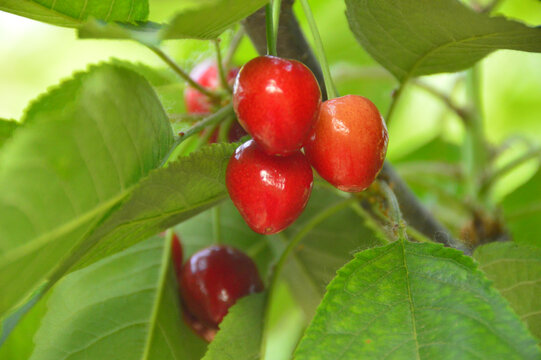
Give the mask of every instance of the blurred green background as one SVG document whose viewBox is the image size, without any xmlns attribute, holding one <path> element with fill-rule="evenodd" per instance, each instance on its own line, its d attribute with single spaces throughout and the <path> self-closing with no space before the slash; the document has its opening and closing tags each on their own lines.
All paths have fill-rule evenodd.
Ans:
<svg viewBox="0 0 541 360">
<path fill-rule="evenodd" d="M 165 69 L 164 64 L 151 51 L 133 41 L 89 40 L 78 40 L 75 30 L 55 27 L 6 13 L 0 11 L 0 118 L 20 120 L 28 102 L 75 71 L 83 70 L 90 64 L 115 58 L 144 64 Z M 494 143 L 500 143 L 510 135 L 522 135 L 537 143 L 541 142 L 541 55 L 508 51 L 498 51 L 485 58 L 481 65 L 483 80 L 482 94 L 487 138 Z M 385 115 L 396 81 L 363 51 L 350 32 L 344 15 L 345 5 L 342 1 L 310 0 L 340 94 L 358 94 L 371 98 Z M 435 138 L 440 136 L 451 142 L 460 143 L 463 135 L 462 123 L 441 102 L 417 87 L 409 86 L 403 96 L 389 130 L 390 138 L 388 157 L 391 161 L 399 159 Z M 287 358 L 299 334 L 303 331 L 304 316 L 283 286 L 281 313 L 274 321 L 276 329 L 269 348 L 278 349 L 274 355 L 276 359 Z M 164 48 L 187 70 L 205 58 L 214 56 L 212 44 L 206 41 L 184 40 L 167 42 Z M 504 0 L 496 12 L 534 26 L 541 25 L 541 2 L 537 0 Z M 423 78 L 427 82 L 445 92 L 453 94 L 457 100 L 463 99 L 463 87 L 457 81 L 462 74 L 442 74 Z M 497 191 L 496 196 L 501 197 L 532 175 L 536 168 L 531 164 L 527 164 L 509 175 Z M 151 20 L 162 21 L 170 17 L 180 2 L 169 0 L 152 0 L 151 5 Z M 181 112 L 183 108 L 182 86 L 173 86 L 166 90 L 166 111 Z M 246 38 L 235 56 L 235 62 L 240 65 L 257 55 Z M 298 3 L 295 8 L 302 26 L 308 29 Z M 224 49 L 233 33 L 231 29 L 222 36 Z M 35 311 L 44 311 L 38 307 Z"/>
</svg>

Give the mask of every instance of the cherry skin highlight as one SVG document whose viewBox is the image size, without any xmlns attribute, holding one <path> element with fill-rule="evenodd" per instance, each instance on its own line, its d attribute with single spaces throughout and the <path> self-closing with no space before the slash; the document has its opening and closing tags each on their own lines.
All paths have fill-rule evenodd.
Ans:
<svg viewBox="0 0 541 360">
<path fill-rule="evenodd" d="M 361 96 L 348 95 L 326 101 L 322 104 L 316 125 L 305 145 L 306 156 L 320 176 L 339 189 L 348 192 L 358 192 L 367 188 L 375 179 L 382 167 L 386 154 L 388 139 L 387 129 L 384 121 L 375 105 L 369 100 Z"/>
<path fill-rule="evenodd" d="M 219 74 L 217 66 L 215 62 L 211 60 L 206 60 L 194 67 L 190 74 L 191 78 L 200 85 L 213 91 L 218 89 L 220 86 Z M 210 114 L 213 109 L 213 105 L 207 96 L 195 89 L 189 86 L 187 86 L 184 93 L 184 97 L 187 113 L 192 114 Z M 228 73 L 226 77 L 229 82 L 233 82 L 239 70 L 238 68 L 233 68 Z"/>
<path fill-rule="evenodd" d="M 229 161 L 226 173 L 226 184 L 230 197 L 244 219 L 251 229 L 260 234 L 272 234 L 283 230 L 296 220 L 306 206 L 311 192 L 313 181 L 313 174 L 310 166 L 305 156 L 299 150 L 288 157 L 267 155 L 254 141 L 250 140 L 238 148 Z"/>
<path fill-rule="evenodd" d="M 216 245 L 204 249 L 194 254 L 183 266 L 180 281 L 181 294 L 187 310 L 204 325 L 208 327 L 216 328 L 231 307 L 238 299 L 250 294 L 262 291 L 264 287 L 256 266 L 252 259 L 237 249 L 222 245 Z"/>
<path fill-rule="evenodd" d="M 268 155 L 286 155 L 291 154 L 299 150 L 308 136 L 314 124 L 321 101 L 321 92 L 318 84 L 312 72 L 303 64 L 297 61 L 270 56 L 260 56 L 246 63 L 241 69 L 235 81 L 233 93 L 233 105 L 240 123 Z"/>
</svg>

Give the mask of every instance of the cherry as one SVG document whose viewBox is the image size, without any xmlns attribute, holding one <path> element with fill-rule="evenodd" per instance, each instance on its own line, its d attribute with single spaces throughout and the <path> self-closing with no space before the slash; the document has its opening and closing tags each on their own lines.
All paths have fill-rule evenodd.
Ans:
<svg viewBox="0 0 541 360">
<path fill-rule="evenodd" d="M 195 66 L 190 73 L 190 77 L 196 82 L 202 86 L 211 90 L 217 90 L 220 86 L 219 73 L 216 63 L 209 59 Z M 188 114 L 207 114 L 212 112 L 213 105 L 207 96 L 195 89 L 189 86 L 187 86 L 184 93 L 184 97 Z M 227 80 L 232 82 L 235 78 L 239 70 L 238 68 L 232 68 L 227 75 Z"/>
<path fill-rule="evenodd" d="M 322 104 L 316 125 L 305 145 L 305 152 L 308 159 L 320 176 L 339 189 L 348 192 L 358 192 L 367 188 L 375 179 L 383 164 L 387 150 L 388 136 L 386 126 L 384 121 L 375 105 L 369 100 L 361 96 L 349 95 L 326 101 Z"/>
<path fill-rule="evenodd" d="M 231 143 L 239 141 L 241 138 L 247 135 L 246 131 L 242 127 L 238 122 L 239 121 L 234 120 L 228 132 L 228 141 Z M 208 141 L 209 144 L 218 142 L 219 128 L 212 133 Z"/>
<path fill-rule="evenodd" d="M 262 291 L 264 287 L 255 265 L 251 258 L 235 248 L 222 245 L 216 245 L 204 249 L 194 254 L 183 266 L 180 279 L 181 294 L 187 309 L 194 316 L 205 326 L 216 328 L 233 304 L 240 298 L 250 294 Z"/>
<path fill-rule="evenodd" d="M 278 232 L 284 229 L 296 220 L 305 207 L 311 192 L 313 180 L 313 174 L 310 166 L 305 156 L 299 150 L 288 157 L 267 155 L 254 141 L 251 140 L 237 148 L 230 160 L 226 172 L 226 184 L 230 197 L 244 219 L 251 229 L 260 234 L 270 234 Z"/>
<path fill-rule="evenodd" d="M 181 243 L 179 237 L 174 232 L 171 242 L 171 252 L 175 273 L 177 276 L 178 279 L 180 276 L 182 266 L 183 258 L 183 251 Z"/>
<path fill-rule="evenodd" d="M 303 64 L 297 61 L 270 56 L 260 56 L 246 63 L 241 69 L 235 81 L 233 93 L 233 105 L 240 123 L 268 155 L 287 155 L 298 151 L 309 134 L 315 122 L 321 101 L 321 92 L 318 84 L 312 72 Z"/>
</svg>

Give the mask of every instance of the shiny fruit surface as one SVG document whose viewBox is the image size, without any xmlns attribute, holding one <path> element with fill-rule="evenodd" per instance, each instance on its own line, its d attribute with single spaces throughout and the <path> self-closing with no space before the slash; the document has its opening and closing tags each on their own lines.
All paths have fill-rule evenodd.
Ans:
<svg viewBox="0 0 541 360">
<path fill-rule="evenodd" d="M 240 298 L 263 290 L 263 285 L 256 266 L 252 259 L 237 249 L 222 245 L 216 245 L 204 249 L 191 256 L 183 266 L 180 281 L 181 294 L 187 310 L 200 321 L 207 326 L 216 328 L 233 304 Z"/>
<path fill-rule="evenodd" d="M 307 203 L 311 192 L 313 181 L 313 175 L 312 170 L 305 156 L 299 151 L 287 156 L 277 156 L 267 155 L 254 141 L 250 140 L 238 148 L 230 159 L 226 173 L 226 184 L 230 197 L 244 219 L 251 229 L 260 234 L 271 234 L 281 231 L 291 224 L 301 214 Z"/>
<path fill-rule="evenodd" d="M 305 152 L 308 159 L 320 176 L 339 189 L 348 192 L 358 192 L 367 188 L 375 179 L 382 167 L 386 154 L 388 139 L 387 129 L 384 121 L 375 105 L 369 100 L 361 96 L 348 95 L 326 101 L 321 106 L 319 116 L 313 131 L 305 145 Z"/>
<path fill-rule="evenodd" d="M 316 79 L 311 71 L 303 64 L 297 61 L 270 56 L 260 56 L 246 63 L 241 69 L 235 81 L 233 93 L 233 105 L 240 123 L 268 155 L 286 155 L 294 153 L 300 149 L 313 127 L 321 101 L 321 92 Z"/>
</svg>

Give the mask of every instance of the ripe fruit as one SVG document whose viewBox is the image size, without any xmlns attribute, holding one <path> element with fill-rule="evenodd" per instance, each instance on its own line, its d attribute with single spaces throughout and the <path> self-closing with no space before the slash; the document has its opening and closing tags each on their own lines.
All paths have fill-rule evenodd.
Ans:
<svg viewBox="0 0 541 360">
<path fill-rule="evenodd" d="M 298 217 L 305 207 L 311 192 L 313 180 L 312 170 L 305 156 L 299 151 L 285 157 L 268 155 L 252 140 L 251 140 L 237 148 L 230 160 L 226 172 L 226 184 L 230 197 L 244 219 L 253 231 L 262 234 L 270 234 L 278 232 L 286 228 Z"/>
<path fill-rule="evenodd" d="M 238 250 L 228 246 L 218 245 L 203 249 L 192 256 L 183 266 L 180 281 L 181 294 L 188 311 L 205 325 L 216 328 L 233 304 L 240 298 L 263 290 L 263 285 L 256 266 L 250 257 Z"/>
<path fill-rule="evenodd" d="M 247 134 L 246 132 L 238 122 L 238 121 L 234 120 L 227 134 L 228 141 L 231 143 L 239 141 L 239 140 Z M 214 131 L 207 142 L 210 144 L 218 142 L 219 128 L 215 130 Z M 224 124 L 220 125 L 223 126 Z"/>
<path fill-rule="evenodd" d="M 300 62 L 271 56 L 260 56 L 246 63 L 241 69 L 235 81 L 233 95 L 233 105 L 240 123 L 268 155 L 286 155 L 291 154 L 299 150 L 313 127 L 321 101 L 321 93 L 318 83 L 311 71 Z"/>
<path fill-rule="evenodd" d="M 387 150 L 388 136 L 386 126 L 384 121 L 375 105 L 369 100 L 361 96 L 349 95 L 326 101 L 322 104 L 316 125 L 305 145 L 305 152 L 308 159 L 320 176 L 339 189 L 348 192 L 358 192 L 367 188 L 375 179 L 383 164 Z"/>
<path fill-rule="evenodd" d="M 216 63 L 211 60 L 207 60 L 194 67 L 189 76 L 196 82 L 202 86 L 211 90 L 215 90 L 219 88 L 220 84 L 218 69 Z M 207 96 L 195 89 L 189 86 L 187 86 L 184 93 L 184 97 L 187 111 L 190 114 L 207 114 L 212 112 L 213 105 Z M 227 73 L 227 81 L 233 81 L 238 73 L 238 68 L 233 68 Z"/>
<path fill-rule="evenodd" d="M 181 245 L 179 237 L 174 232 L 171 242 L 171 254 L 172 256 L 174 269 L 177 276 L 178 279 L 180 276 L 182 266 L 183 258 L 183 252 L 182 245 Z"/>
</svg>

